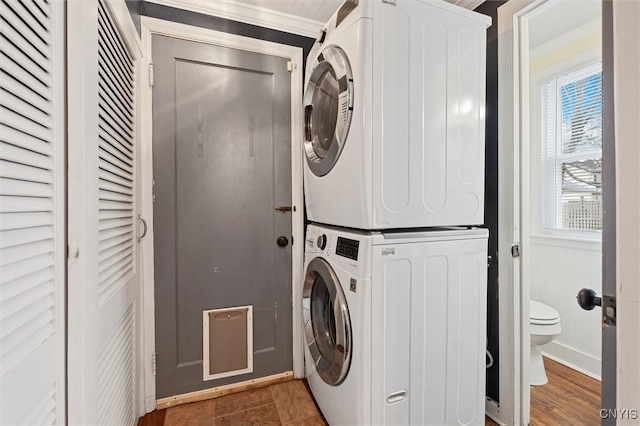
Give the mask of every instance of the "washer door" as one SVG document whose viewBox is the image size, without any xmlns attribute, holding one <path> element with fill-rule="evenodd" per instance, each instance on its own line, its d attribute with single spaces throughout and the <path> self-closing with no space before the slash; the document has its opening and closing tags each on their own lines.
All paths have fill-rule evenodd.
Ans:
<svg viewBox="0 0 640 426">
<path fill-rule="evenodd" d="M 320 258 L 316 258 L 308 264 L 303 291 L 303 313 L 306 341 L 310 351 L 313 363 L 319 375 L 327 384 L 335 386 L 343 382 L 347 375 L 351 361 L 352 343 L 352 332 L 347 303 L 340 283 L 334 271 L 326 261 Z"/>
<path fill-rule="evenodd" d="M 330 172 L 337 161 L 343 149 L 348 135 L 353 109 L 353 81 L 350 65 L 347 57 L 343 50 L 333 45 L 324 49 L 317 58 L 318 62 L 313 71 L 306 88 L 303 101 L 305 109 L 305 138 L 304 147 L 309 168 L 317 176 L 323 176 Z"/>
</svg>

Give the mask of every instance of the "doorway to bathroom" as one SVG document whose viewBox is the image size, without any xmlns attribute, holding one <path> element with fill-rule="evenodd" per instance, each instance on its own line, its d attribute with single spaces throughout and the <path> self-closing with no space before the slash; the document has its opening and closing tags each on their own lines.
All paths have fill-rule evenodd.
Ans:
<svg viewBox="0 0 640 426">
<path fill-rule="evenodd" d="M 585 377 L 585 383 L 591 383 L 593 398 L 581 408 L 599 422 L 602 351 L 602 318 L 600 310 L 585 310 L 576 302 L 576 295 L 584 288 L 602 295 L 603 160 L 602 0 L 582 0 L 578 3 L 551 0 L 521 1 L 512 11 L 514 44 L 514 105 L 513 152 L 514 164 L 509 177 L 513 179 L 513 206 L 515 223 L 511 255 L 515 260 L 513 273 L 520 281 L 520 335 L 522 395 L 521 402 L 522 419 L 538 423 L 534 416 L 542 411 L 558 413 L 557 424 L 562 423 L 561 410 L 575 399 L 587 400 L 569 392 L 560 392 L 554 400 L 544 402 L 544 393 L 553 386 L 568 389 L 576 377 Z M 541 411 L 539 404 L 546 404 Z"/>
</svg>

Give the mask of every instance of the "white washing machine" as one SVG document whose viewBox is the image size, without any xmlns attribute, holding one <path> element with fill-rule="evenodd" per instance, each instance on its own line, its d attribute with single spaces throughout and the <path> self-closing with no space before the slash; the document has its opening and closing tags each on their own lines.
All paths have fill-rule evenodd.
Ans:
<svg viewBox="0 0 640 426">
<path fill-rule="evenodd" d="M 347 0 L 329 21 L 307 58 L 304 101 L 305 192 L 308 217 L 311 221 L 360 229 L 380 229 L 482 224 L 484 211 L 484 123 L 486 30 L 490 24 L 490 18 L 440 0 Z"/>
<path fill-rule="evenodd" d="M 308 225 L 305 246 L 305 278 L 303 292 L 303 315 L 305 334 L 305 368 L 309 386 L 324 416 L 331 425 L 408 424 L 437 425 L 485 425 L 485 369 L 487 229 L 435 229 L 426 231 L 389 233 L 356 231 L 326 226 Z"/>
</svg>

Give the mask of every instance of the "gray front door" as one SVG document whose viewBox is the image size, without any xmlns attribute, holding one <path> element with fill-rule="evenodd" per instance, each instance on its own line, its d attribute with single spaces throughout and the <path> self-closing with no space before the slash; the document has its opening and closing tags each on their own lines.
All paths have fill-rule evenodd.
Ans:
<svg viewBox="0 0 640 426">
<path fill-rule="evenodd" d="M 156 394 L 161 398 L 292 370 L 291 243 L 281 247 L 276 242 L 281 235 L 291 240 L 291 213 L 275 211 L 277 207 L 291 205 L 290 113 L 291 109 L 290 77 L 286 59 L 160 36 L 153 36 L 154 87 L 153 92 L 154 255 L 155 281 L 155 328 L 157 361 Z M 253 373 L 207 381 L 203 381 L 203 310 L 253 305 Z"/>
</svg>

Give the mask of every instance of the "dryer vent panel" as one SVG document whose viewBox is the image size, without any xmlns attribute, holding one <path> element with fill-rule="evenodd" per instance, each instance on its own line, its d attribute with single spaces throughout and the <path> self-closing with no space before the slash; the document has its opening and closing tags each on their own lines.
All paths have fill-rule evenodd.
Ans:
<svg viewBox="0 0 640 426">
<path fill-rule="evenodd" d="M 211 380 L 253 372 L 253 343 L 252 306 L 242 306 L 203 311 L 203 380 Z"/>
</svg>

